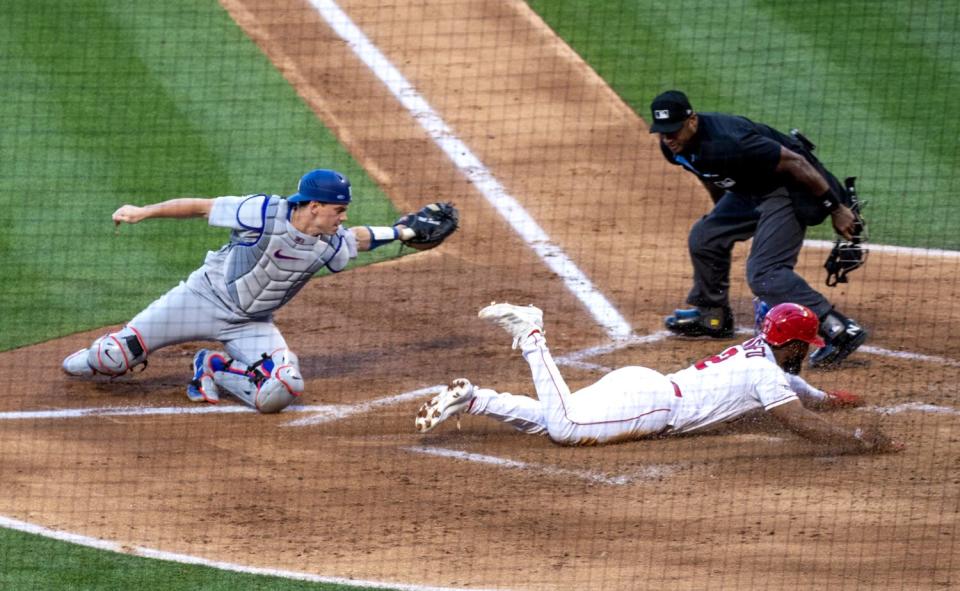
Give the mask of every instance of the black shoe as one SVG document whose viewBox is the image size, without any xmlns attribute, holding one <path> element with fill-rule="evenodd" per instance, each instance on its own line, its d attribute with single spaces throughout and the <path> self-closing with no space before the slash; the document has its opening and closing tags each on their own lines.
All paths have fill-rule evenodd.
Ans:
<svg viewBox="0 0 960 591">
<path fill-rule="evenodd" d="M 826 342 L 825 346 L 816 350 L 810 356 L 808 365 L 812 368 L 831 368 L 839 365 L 865 342 L 868 336 L 868 332 L 852 319 L 846 318 L 839 326 L 828 317 L 823 320 L 821 332 Z"/>
<path fill-rule="evenodd" d="M 732 338 L 735 333 L 733 313 L 728 307 L 723 308 L 706 308 L 676 309 L 673 316 L 668 316 L 665 320 L 665 325 L 668 330 L 679 336 L 692 337 L 707 337 L 721 339 Z"/>
</svg>

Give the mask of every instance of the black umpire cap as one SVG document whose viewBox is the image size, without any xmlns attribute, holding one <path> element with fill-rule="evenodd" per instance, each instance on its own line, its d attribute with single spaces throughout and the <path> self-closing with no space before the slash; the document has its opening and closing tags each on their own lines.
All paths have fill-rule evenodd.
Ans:
<svg viewBox="0 0 960 591">
<path fill-rule="evenodd" d="M 651 104 L 653 123 L 650 128 L 650 133 L 673 133 L 680 129 L 688 118 L 693 114 L 693 110 L 685 94 L 678 90 L 669 90 L 655 97 Z"/>
</svg>

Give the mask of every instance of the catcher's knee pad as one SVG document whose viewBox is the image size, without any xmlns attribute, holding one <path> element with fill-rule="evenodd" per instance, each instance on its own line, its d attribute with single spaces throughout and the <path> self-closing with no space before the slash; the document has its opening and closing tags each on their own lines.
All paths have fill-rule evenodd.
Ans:
<svg viewBox="0 0 960 591">
<path fill-rule="evenodd" d="M 262 413 L 276 413 L 286 407 L 299 397 L 304 392 L 304 382 L 299 369 L 299 362 L 297 357 L 292 351 L 283 350 L 274 353 L 270 358 L 264 361 L 262 368 L 269 376 L 260 384 L 255 397 L 255 408 Z"/>
<path fill-rule="evenodd" d="M 87 361 L 90 367 L 96 372 L 113 376 L 123 375 L 137 366 L 146 362 L 147 350 L 139 334 L 130 327 L 125 327 L 119 331 L 96 339 L 87 352 Z"/>
</svg>

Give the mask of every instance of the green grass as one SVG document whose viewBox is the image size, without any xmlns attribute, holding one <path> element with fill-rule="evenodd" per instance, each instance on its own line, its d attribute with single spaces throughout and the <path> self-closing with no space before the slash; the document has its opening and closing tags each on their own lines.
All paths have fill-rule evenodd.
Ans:
<svg viewBox="0 0 960 591">
<path fill-rule="evenodd" d="M 685 89 L 696 110 L 738 113 L 785 130 L 798 126 L 818 144 L 818 155 L 838 177 L 858 176 L 861 195 L 869 200 L 866 212 L 872 241 L 899 245 L 960 249 L 960 148 L 960 119 L 952 115 L 956 96 L 960 93 L 960 2 L 879 0 L 790 2 L 785 0 L 680 0 L 673 2 L 622 0 L 530 0 L 531 6 L 647 121 L 650 100 L 663 89 Z M 829 237 L 828 223 L 812 232 L 813 237 Z"/>
<path fill-rule="evenodd" d="M 259 50 L 216 3 L 179 0 L 132 5 L 124 0 L 73 0 L 69 2 L 6 0 L 0 10 L 0 176 L 4 181 L 0 214 L 0 268 L 7 285 L 0 295 L 0 351 L 93 327 L 122 323 L 200 266 L 206 252 L 226 242 L 229 231 L 208 227 L 203 220 L 162 220 L 124 227 L 116 238 L 109 215 L 123 203 L 145 204 L 179 196 L 212 196 L 257 193 L 292 194 L 301 174 L 314 167 L 338 168 L 352 179 L 355 197 L 349 223 L 390 224 L 398 212 Z M 396 255 L 398 250 L 387 247 L 360 257 L 362 264 Z"/>
<path fill-rule="evenodd" d="M 203 566 L 191 565 L 114 553 L 11 530 L 0 529 L 0 588 L 22 591 L 121 591 L 141 589 L 161 589 L 168 591 L 204 590 L 209 591 L 346 591 L 361 589 L 357 587 L 294 580 L 272 576 L 244 574 Z M 230 557 L 224 557 L 224 562 L 230 562 Z"/>
</svg>

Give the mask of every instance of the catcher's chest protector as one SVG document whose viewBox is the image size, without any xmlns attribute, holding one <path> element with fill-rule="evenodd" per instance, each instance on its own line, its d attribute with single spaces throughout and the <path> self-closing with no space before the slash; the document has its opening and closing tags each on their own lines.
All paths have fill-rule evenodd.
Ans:
<svg viewBox="0 0 960 591">
<path fill-rule="evenodd" d="M 292 298 L 314 274 L 330 262 L 340 253 L 346 254 L 347 248 L 343 237 L 338 234 L 331 237 L 329 243 L 321 239 L 307 236 L 289 229 L 286 219 L 288 206 L 285 200 L 273 196 L 265 209 L 262 231 L 232 232 L 230 250 L 224 265 L 224 277 L 228 292 L 233 302 L 240 310 L 249 315 L 263 315 L 276 310 Z"/>
</svg>

